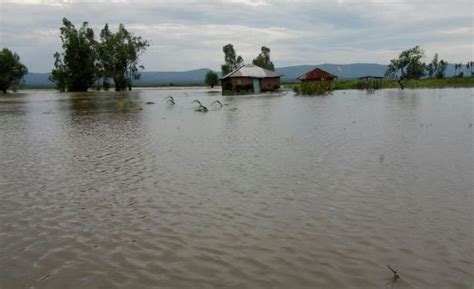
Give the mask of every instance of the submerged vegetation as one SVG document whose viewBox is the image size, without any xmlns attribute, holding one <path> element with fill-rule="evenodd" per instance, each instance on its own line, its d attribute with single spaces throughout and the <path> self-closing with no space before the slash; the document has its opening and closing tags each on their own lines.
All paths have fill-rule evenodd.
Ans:
<svg viewBox="0 0 474 289">
<path fill-rule="evenodd" d="M 418 79 L 422 78 L 425 74 L 425 64 L 420 61 L 424 56 L 424 51 L 418 46 L 402 51 L 397 59 L 392 59 L 384 76 L 389 79 L 396 79 L 401 89 L 404 89 L 403 80 L 412 79 Z"/>
<path fill-rule="evenodd" d="M 19 84 L 23 77 L 23 76 L 27 74 L 28 70 L 25 65 L 20 62 L 20 58 L 17 53 L 13 52 L 6 48 L 5 48 L 0 51 L 0 89 L 5 94 L 11 86 L 15 90 Z"/>
<path fill-rule="evenodd" d="M 94 32 L 87 22 L 83 22 L 82 26 L 78 30 L 67 18 L 63 18 L 63 27 L 60 28 L 63 53 L 54 53 L 54 68 L 51 73 L 50 80 L 56 84 L 57 88 L 61 91 L 86 91 L 95 83 L 97 83 L 97 89 L 101 86 L 98 82 L 102 81 L 102 86 L 106 91 L 109 87 L 109 79 L 114 80 L 115 90 L 118 91 L 124 90 L 128 87 L 131 91 L 132 82 L 140 77 L 139 71 L 145 67 L 138 65 L 138 58 L 146 49 L 149 45 L 148 41 L 136 36 L 128 31 L 123 24 L 120 24 L 118 30 L 115 34 L 109 30 L 108 24 L 102 29 L 99 42 L 95 38 Z"/>
<path fill-rule="evenodd" d="M 293 87 L 293 91 L 298 95 L 324 95 L 329 93 L 333 90 L 334 86 L 332 82 L 326 81 L 323 81 L 319 82 L 305 82 L 300 84 Z"/>
<path fill-rule="evenodd" d="M 198 100 L 193 100 L 192 104 L 193 103 L 196 103 L 198 105 L 195 110 L 195 111 L 204 112 L 208 112 L 208 108 L 202 105 L 200 101 Z"/>
<path fill-rule="evenodd" d="M 430 78 L 415 80 L 408 80 L 404 81 L 404 87 L 409 89 L 422 88 L 454 88 L 458 87 L 467 88 L 471 87 L 474 88 L 474 77 L 465 77 L 463 78 L 444 78 L 442 79 Z M 338 80 L 334 82 L 334 90 L 342 90 L 365 89 L 369 89 L 372 87 L 361 87 L 361 80 L 349 79 L 343 80 Z M 377 81 L 378 84 L 376 86 L 380 89 L 387 89 L 400 88 L 397 80 L 382 79 Z M 301 84 L 295 83 L 287 83 L 282 85 L 283 87 L 288 88 L 295 90 Z"/>
</svg>

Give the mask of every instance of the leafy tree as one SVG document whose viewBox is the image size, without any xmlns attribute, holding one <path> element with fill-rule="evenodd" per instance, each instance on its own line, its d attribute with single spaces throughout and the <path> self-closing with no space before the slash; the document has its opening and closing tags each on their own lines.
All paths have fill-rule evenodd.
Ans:
<svg viewBox="0 0 474 289">
<path fill-rule="evenodd" d="M 10 86 L 14 85 L 18 85 L 22 79 L 24 75 L 26 75 L 28 71 L 27 67 L 21 63 L 19 55 L 6 48 L 3 48 L 0 53 L 0 88 L 5 94 L 10 87 Z"/>
<path fill-rule="evenodd" d="M 402 51 L 397 59 L 392 59 L 385 74 L 386 78 L 397 79 L 401 89 L 405 89 L 402 83 L 402 80 L 409 79 L 418 79 L 424 76 L 425 64 L 420 61 L 424 56 L 424 52 L 418 45 L 416 47 Z"/>
<path fill-rule="evenodd" d="M 96 62 L 97 58 L 96 51 L 97 43 L 94 37 L 94 32 L 89 26 L 87 22 L 83 22 L 81 28 L 77 29 L 67 18 L 63 18 L 63 27 L 60 28 L 62 45 L 64 52 L 60 55 L 57 51 L 54 56 L 55 58 L 55 65 L 51 75 L 51 80 L 56 83 L 60 90 L 77 91 L 85 91 L 94 84 L 96 76 Z"/>
<path fill-rule="evenodd" d="M 55 83 L 58 89 L 63 93 L 66 89 L 66 69 L 60 53 L 58 52 L 57 51 L 54 55 L 55 60 L 54 64 L 54 68 L 52 71 L 51 75 L 49 76 L 49 80 Z"/>
<path fill-rule="evenodd" d="M 444 78 L 446 69 L 449 63 L 443 60 L 438 61 L 438 55 L 436 52 L 431 63 L 426 66 L 426 69 L 428 73 L 428 77 Z"/>
<path fill-rule="evenodd" d="M 205 83 L 213 88 L 218 82 L 218 74 L 211 70 L 206 74 L 205 81 Z"/>
<path fill-rule="evenodd" d="M 273 62 L 271 62 L 270 57 L 270 48 L 263 46 L 261 48 L 261 53 L 253 60 L 253 64 L 265 69 L 267 69 L 273 71 L 275 70 Z"/>
<path fill-rule="evenodd" d="M 474 76 L 474 62 L 472 61 L 470 61 L 466 63 L 466 68 L 468 72 L 469 72 L 471 77 Z"/>
<path fill-rule="evenodd" d="M 240 55 L 238 56 L 237 56 L 233 46 L 232 44 L 228 44 L 223 47 L 223 51 L 225 55 L 225 64 L 221 65 L 221 71 L 223 76 L 227 74 L 240 67 L 243 63 L 243 59 Z"/>
<path fill-rule="evenodd" d="M 435 72 L 435 77 L 439 79 L 442 78 L 444 78 L 446 69 L 447 69 L 448 63 L 447 61 L 441 60 L 439 63 Z"/>
<path fill-rule="evenodd" d="M 464 76 L 464 72 L 462 70 L 462 63 L 455 63 L 454 66 L 455 68 L 454 77 L 461 78 Z"/>
<path fill-rule="evenodd" d="M 145 51 L 149 45 L 149 42 L 141 37 L 135 35 L 127 30 L 123 24 L 120 24 L 117 32 L 113 34 L 110 30 L 107 23 L 100 33 L 100 42 L 98 51 L 100 67 L 102 72 L 101 76 L 104 80 L 104 87 L 106 86 L 108 77 L 114 79 L 115 90 L 119 91 L 124 90 L 128 87 L 130 91 L 133 80 L 139 79 L 140 75 L 139 71 L 145 68 L 138 65 L 139 56 Z"/>
</svg>

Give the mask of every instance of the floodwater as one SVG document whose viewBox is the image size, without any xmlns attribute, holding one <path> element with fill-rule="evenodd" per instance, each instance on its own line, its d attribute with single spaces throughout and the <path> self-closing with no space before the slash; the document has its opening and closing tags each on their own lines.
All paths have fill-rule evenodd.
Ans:
<svg viewBox="0 0 474 289">
<path fill-rule="evenodd" d="M 288 92 L 282 94 L 227 97 L 202 89 L 145 89 L 119 94 L 112 92 L 73 94 L 42 90 L 0 96 L 0 288 L 378 288 L 472 288 L 474 267 L 473 248 L 473 92 L 469 89 L 383 90 L 370 94 L 360 91 L 337 91 L 326 97 L 297 97 Z M 227 105 L 220 109 L 211 107 L 207 113 L 195 112 L 191 103 L 195 98 L 208 105 L 216 99 Z M 399 271 L 401 278 L 392 283 L 387 264 Z M 176 105 L 170 108 L 164 99 L 169 95 L 174 96 Z"/>
</svg>

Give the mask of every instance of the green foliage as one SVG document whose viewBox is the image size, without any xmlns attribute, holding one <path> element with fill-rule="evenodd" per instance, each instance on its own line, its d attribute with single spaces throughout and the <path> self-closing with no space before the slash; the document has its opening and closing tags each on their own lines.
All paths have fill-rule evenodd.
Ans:
<svg viewBox="0 0 474 289">
<path fill-rule="evenodd" d="M 205 81 L 205 83 L 213 88 L 218 82 L 218 74 L 211 70 L 206 74 Z"/>
<path fill-rule="evenodd" d="M 418 88 L 435 88 L 458 87 L 474 87 L 474 78 L 444 78 L 440 79 L 432 78 L 427 79 L 411 80 L 406 80 L 403 85 L 407 88 L 415 89 Z M 337 90 L 343 90 L 358 89 L 359 80 L 337 80 L 334 89 Z M 399 87 L 397 80 L 389 80 L 386 79 L 378 81 L 381 89 L 388 89 L 395 88 Z"/>
<path fill-rule="evenodd" d="M 426 68 L 428 75 L 429 78 L 433 77 L 438 78 L 444 78 L 445 76 L 445 72 L 448 65 L 448 62 L 441 60 L 438 63 L 438 54 L 436 53 L 433 58 L 433 59 L 430 64 L 427 65 Z"/>
<path fill-rule="evenodd" d="M 240 67 L 243 63 L 243 58 L 239 55 L 238 57 L 237 55 L 232 44 L 228 44 L 223 47 L 223 51 L 225 55 L 225 64 L 221 65 L 221 69 L 222 75 L 223 76 L 227 74 Z"/>
<path fill-rule="evenodd" d="M 293 91 L 298 95 L 306 95 L 310 96 L 317 95 L 323 95 L 328 94 L 332 89 L 333 91 L 333 84 L 330 82 L 326 81 L 323 81 L 319 82 L 305 82 L 300 84 L 293 87 Z"/>
<path fill-rule="evenodd" d="M 54 63 L 54 68 L 51 73 L 50 77 L 49 75 L 49 80 L 55 83 L 58 89 L 63 93 L 66 89 L 66 80 L 67 78 L 66 73 L 66 69 L 60 53 L 56 52 L 54 55 L 55 62 Z"/>
<path fill-rule="evenodd" d="M 119 29 L 117 33 L 112 33 L 106 24 L 100 35 L 100 42 L 96 42 L 93 30 L 89 26 L 87 22 L 83 22 L 82 27 L 78 30 L 67 18 L 63 18 L 63 26 L 60 28 L 63 53 L 55 52 L 54 57 L 55 61 L 50 80 L 54 82 L 60 91 L 87 91 L 98 80 L 102 79 L 102 85 L 106 91 L 110 85 L 108 81 L 111 77 L 114 81 L 116 90 L 124 90 L 128 86 L 131 90 L 132 80 L 140 77 L 139 70 L 144 68 L 138 65 L 138 59 L 141 53 L 144 52 L 149 45 L 147 41 L 135 36 L 126 30 L 124 25 L 120 24 Z M 98 83 L 96 87 L 101 87 Z"/>
<path fill-rule="evenodd" d="M 20 62 L 20 58 L 18 54 L 13 52 L 6 48 L 3 48 L 0 53 L 0 88 L 4 94 L 12 85 L 16 87 L 20 82 L 23 76 L 27 74 L 28 70 L 25 65 Z"/>
<path fill-rule="evenodd" d="M 402 51 L 397 59 L 392 59 L 385 74 L 386 77 L 390 79 L 398 79 L 401 88 L 403 89 L 404 87 L 400 80 L 411 79 L 419 79 L 424 76 L 425 66 L 421 60 L 424 56 L 424 52 L 418 45 L 416 47 Z"/>
<path fill-rule="evenodd" d="M 62 45 L 64 52 L 60 55 L 57 51 L 54 56 L 55 58 L 55 64 L 51 74 L 51 80 L 56 83 L 57 87 L 61 90 L 66 89 L 70 91 L 85 91 L 94 84 L 96 77 L 96 64 L 97 58 L 96 51 L 97 43 L 94 37 L 94 32 L 89 26 L 87 22 L 83 22 L 82 27 L 78 30 L 67 18 L 63 18 L 63 27 L 60 28 Z"/>
<path fill-rule="evenodd" d="M 460 78 L 464 77 L 464 72 L 462 70 L 462 63 L 455 63 L 454 66 L 455 68 L 454 77 Z"/>
<path fill-rule="evenodd" d="M 271 52 L 270 48 L 268 48 L 264 46 L 262 46 L 261 49 L 261 53 L 254 59 L 252 63 L 262 68 L 267 69 L 273 71 L 275 70 L 273 62 L 270 59 L 270 52 Z"/>
<path fill-rule="evenodd" d="M 146 50 L 149 45 L 149 42 L 141 37 L 138 37 L 128 31 L 123 24 L 119 25 L 118 31 L 114 33 L 109 30 L 108 24 L 106 24 L 100 34 L 100 42 L 98 46 L 99 65 L 98 69 L 100 77 L 104 79 L 111 78 L 114 80 L 115 90 L 119 91 L 124 90 L 128 87 L 130 91 L 133 81 L 140 78 L 139 70 L 145 68 L 138 65 L 138 58 Z"/>
</svg>

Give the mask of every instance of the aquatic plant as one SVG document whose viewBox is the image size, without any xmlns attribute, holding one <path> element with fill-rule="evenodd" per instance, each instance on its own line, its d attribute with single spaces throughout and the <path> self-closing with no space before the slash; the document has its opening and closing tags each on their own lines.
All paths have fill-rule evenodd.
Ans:
<svg viewBox="0 0 474 289">
<path fill-rule="evenodd" d="M 175 102 L 173 97 L 171 96 L 169 96 L 165 98 L 166 102 L 170 105 L 175 105 Z"/>
<path fill-rule="evenodd" d="M 217 107 L 218 105 L 218 109 L 219 109 L 223 107 L 223 105 L 219 100 L 215 100 L 217 101 L 212 102 L 210 106 L 211 106 Z"/>
<path fill-rule="evenodd" d="M 393 289 L 395 282 L 396 284 L 397 280 L 401 278 L 397 271 L 390 266 L 388 265 L 386 265 L 389 270 L 393 273 L 393 275 L 385 285 L 385 288 L 388 288 L 389 285 L 391 289 L 392 287 Z"/>
<path fill-rule="evenodd" d="M 195 111 L 204 112 L 208 112 L 208 108 L 202 105 L 200 101 L 198 100 L 193 100 L 192 103 L 197 103 L 199 105 L 195 110 Z"/>
<path fill-rule="evenodd" d="M 298 95 L 323 95 L 327 94 L 332 91 L 333 87 L 332 83 L 327 81 L 323 81 L 321 82 L 306 82 L 302 83 L 298 86 L 294 86 L 293 91 Z"/>
</svg>

